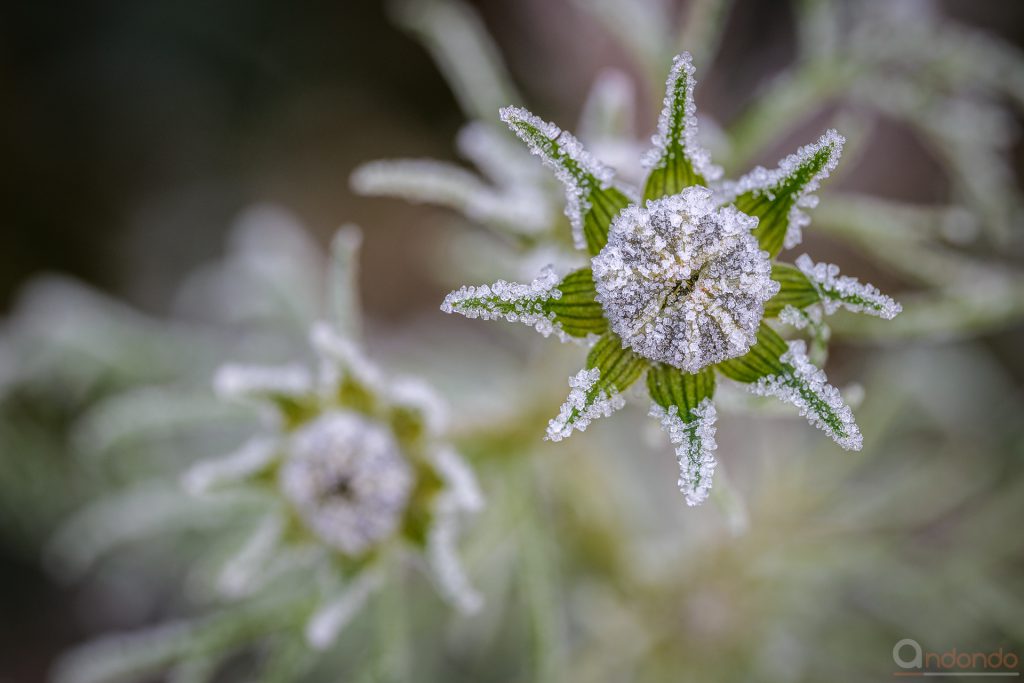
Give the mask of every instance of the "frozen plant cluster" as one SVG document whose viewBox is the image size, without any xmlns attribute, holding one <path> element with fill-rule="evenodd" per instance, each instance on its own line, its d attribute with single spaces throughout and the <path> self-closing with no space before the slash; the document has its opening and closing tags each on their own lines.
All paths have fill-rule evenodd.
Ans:
<svg viewBox="0 0 1024 683">
<path fill-rule="evenodd" d="M 694 69 L 690 55 L 684 52 L 673 59 L 657 131 L 643 164 L 648 170 L 641 192 L 615 184 L 612 168 L 596 160 L 574 136 L 518 107 L 501 108 L 501 119 L 563 183 L 574 244 L 590 258 L 590 265 L 557 278 L 550 269 L 528 286 L 506 282 L 459 289 L 446 296 L 441 310 L 474 318 L 524 320 L 547 336 L 556 328 L 563 340 L 574 337 L 592 345 L 584 368 L 569 380 L 570 394 L 547 429 L 548 438 L 557 442 L 625 405 L 625 391 L 644 376 L 657 416 L 677 449 L 681 472 L 679 485 L 689 505 L 706 500 L 714 469 L 714 393 L 718 374 L 791 403 L 844 448 L 860 449 L 862 440 L 849 407 L 802 351 L 803 341 L 786 342 L 767 321 L 776 318 L 810 330 L 816 347 L 827 343 L 829 333 L 813 310 L 818 306 L 831 313 L 838 305 L 891 318 L 900 309 L 870 286 L 839 278 L 835 270 L 779 261 L 780 252 L 798 243 L 810 219 L 804 210 L 816 206 L 815 192 L 836 167 L 846 140 L 832 129 L 770 169 L 758 168 L 736 181 L 715 182 L 720 172 L 697 142 Z"/>
<path fill-rule="evenodd" d="M 639 355 L 692 372 L 714 363 L 742 355 L 753 345 L 766 302 L 779 291 L 779 283 L 771 279 L 771 265 L 768 253 L 762 250 L 750 232 L 758 221 L 730 207 L 715 207 L 710 189 L 699 186 L 690 186 L 678 194 L 627 207 L 612 221 L 608 243 L 591 262 L 598 299 L 614 332 Z"/>
</svg>

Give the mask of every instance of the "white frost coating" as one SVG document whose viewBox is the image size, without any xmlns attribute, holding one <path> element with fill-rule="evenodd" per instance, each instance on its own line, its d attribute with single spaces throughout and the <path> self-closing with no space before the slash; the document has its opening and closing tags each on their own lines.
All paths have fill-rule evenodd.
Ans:
<svg viewBox="0 0 1024 683">
<path fill-rule="evenodd" d="M 563 342 L 572 338 L 562 330 L 553 313 L 544 313 L 544 301 L 561 298 L 561 292 L 557 289 L 560 279 L 550 267 L 544 269 L 539 277 L 529 284 L 512 283 L 502 280 L 491 285 L 465 286 L 448 294 L 440 308 L 444 313 L 459 313 L 469 318 L 479 318 L 485 320 L 503 319 L 512 322 L 520 322 L 532 326 L 545 337 L 555 334 Z"/>
<path fill-rule="evenodd" d="M 720 201 L 725 204 L 750 191 L 765 195 L 774 201 L 781 183 L 827 146 L 831 151 L 824 166 L 805 184 L 797 192 L 787 217 L 787 228 L 784 244 L 785 249 L 791 248 L 802 242 L 802 228 L 810 223 L 810 218 L 802 209 L 817 206 L 818 198 L 812 194 L 837 166 L 846 139 L 834 129 L 829 129 L 814 143 L 806 145 L 781 160 L 777 168 L 769 170 L 759 166 L 738 180 L 723 183 Z"/>
<path fill-rule="evenodd" d="M 306 368 L 298 365 L 270 366 L 259 366 L 228 364 L 218 369 L 215 374 L 213 384 L 216 394 L 222 398 L 263 397 L 271 395 L 295 396 L 305 394 L 311 391 L 313 384 L 312 376 Z"/>
<path fill-rule="evenodd" d="M 584 431 L 594 419 L 608 416 L 625 405 L 625 401 L 621 394 L 615 391 L 602 390 L 588 402 L 588 395 L 596 385 L 600 377 L 600 369 L 583 369 L 569 380 L 570 392 L 568 397 L 561 407 L 559 415 L 550 421 L 547 430 L 547 439 L 557 442 L 571 435 L 574 430 Z"/>
<path fill-rule="evenodd" d="M 487 224 L 495 223 L 510 231 L 525 234 L 534 234 L 550 225 L 550 212 L 543 200 L 538 201 L 538 193 L 513 186 L 498 188 L 490 186 L 476 175 L 456 165 L 425 159 L 371 161 L 358 167 L 350 177 L 350 185 L 356 193 L 367 196 L 387 196 L 448 207 L 461 212 L 472 220 Z"/>
<path fill-rule="evenodd" d="M 780 322 L 791 326 L 797 329 L 803 329 L 809 325 L 811 321 L 807 313 L 791 305 L 786 305 L 779 313 L 777 317 Z"/>
<path fill-rule="evenodd" d="M 353 582 L 343 589 L 341 594 L 332 601 L 320 607 L 312 616 L 306 626 L 305 631 L 306 640 L 313 649 L 323 650 L 332 645 L 341 631 L 361 609 L 370 595 L 380 587 L 383 581 L 381 573 L 371 569 L 360 574 Z"/>
<path fill-rule="evenodd" d="M 195 463 L 184 472 L 181 479 L 182 486 L 190 495 L 201 495 L 220 485 L 240 481 L 264 469 L 279 456 L 281 446 L 275 438 L 257 437 L 248 441 L 234 452 L 221 458 L 203 460 Z"/>
<path fill-rule="evenodd" d="M 722 174 L 722 168 L 712 163 L 710 153 L 698 143 L 698 124 L 693 93 L 696 83 L 694 76 L 694 68 L 689 52 L 684 52 L 674 57 L 673 64 L 666 81 L 666 92 L 658 122 L 657 132 L 651 139 L 654 147 L 645 153 L 642 165 L 651 170 L 664 166 L 672 152 L 668 147 L 678 142 L 694 171 L 710 182 L 719 179 Z M 679 139 L 674 139 L 673 118 L 677 114 L 675 96 L 681 80 L 685 91 L 682 114 L 682 128 L 678 133 Z"/>
<path fill-rule="evenodd" d="M 853 312 L 860 312 L 880 317 L 887 320 L 894 318 L 902 309 L 901 305 L 869 283 L 861 283 L 856 278 L 840 275 L 838 265 L 823 263 L 815 263 L 806 253 L 796 259 L 795 265 L 811 282 L 822 298 L 821 302 L 825 313 L 830 315 L 841 307 Z"/>
<path fill-rule="evenodd" d="M 413 473 L 391 434 L 381 427 L 353 413 L 332 412 L 325 414 L 295 434 L 290 445 L 289 456 L 280 467 L 279 480 L 282 491 L 311 530 L 327 544 L 349 555 L 358 555 L 393 534 L 401 521 L 413 484 Z"/>
<path fill-rule="evenodd" d="M 566 189 L 566 203 L 565 212 L 571 223 L 574 243 L 577 248 L 584 249 L 586 244 L 583 228 L 583 218 L 591 207 L 589 197 L 591 190 L 606 189 L 613 185 L 614 171 L 591 156 L 573 135 L 519 107 L 506 107 L 500 110 L 501 120 L 528 145 L 532 153 L 541 157 L 542 161 L 553 170 Z M 563 156 L 574 162 L 584 176 L 582 180 L 567 169 L 559 160 Z M 518 124 L 525 124 L 536 129 L 545 140 L 539 141 L 520 128 Z M 555 153 L 556 147 L 561 153 Z"/>
<path fill-rule="evenodd" d="M 284 520 L 278 514 L 271 514 L 265 518 L 247 540 L 240 551 L 225 563 L 217 579 L 217 589 L 224 596 L 230 598 L 238 598 L 248 594 L 258 587 L 284 531 Z"/>
<path fill-rule="evenodd" d="M 745 354 L 754 343 L 766 301 L 776 294 L 780 285 L 772 279 L 770 259 L 750 233 L 757 221 L 732 207 L 716 208 L 710 190 L 695 185 L 676 195 L 648 202 L 645 208 L 633 204 L 623 210 L 612 224 L 607 245 L 591 260 L 597 295 L 613 330 L 639 355 L 693 372 L 713 363 Z"/>
<path fill-rule="evenodd" d="M 717 464 L 713 453 L 717 446 L 715 439 L 717 413 L 710 398 L 705 398 L 694 410 L 690 411 L 689 420 L 684 420 L 680 415 L 680 409 L 675 405 L 666 409 L 656 403 L 651 406 L 650 415 L 659 419 L 663 430 L 668 433 L 671 443 L 676 446 L 676 453 L 680 471 L 678 485 L 689 506 L 701 505 L 706 500 L 711 489 L 713 475 Z"/>
<path fill-rule="evenodd" d="M 789 341 L 789 350 L 779 358 L 782 362 L 792 367 L 792 372 L 782 376 L 773 375 L 761 378 L 755 383 L 748 385 L 749 390 L 759 396 L 774 396 L 797 407 L 801 416 L 805 416 L 811 424 L 822 430 L 846 450 L 861 450 L 863 439 L 850 408 L 844 403 L 839 391 L 828 383 L 824 372 L 808 361 L 804 340 Z M 821 414 L 827 411 L 835 416 L 831 421 Z M 825 404 L 816 406 L 807 398 L 810 394 L 814 403 Z"/>
<path fill-rule="evenodd" d="M 456 544 L 459 528 L 459 520 L 460 500 L 451 490 L 438 497 L 435 508 L 435 518 L 428 532 L 427 539 L 427 557 L 439 590 L 445 598 L 464 614 L 471 614 L 479 611 L 483 604 L 483 599 L 473 588 L 464 570 L 457 554 Z"/>
</svg>

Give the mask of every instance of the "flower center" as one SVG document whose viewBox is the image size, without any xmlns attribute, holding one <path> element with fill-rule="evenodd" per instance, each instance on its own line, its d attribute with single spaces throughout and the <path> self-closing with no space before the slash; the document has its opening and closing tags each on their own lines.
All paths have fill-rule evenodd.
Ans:
<svg viewBox="0 0 1024 683">
<path fill-rule="evenodd" d="M 611 226 L 608 243 L 591 262 L 598 296 L 612 329 L 639 355 L 692 372 L 708 365 L 746 353 L 753 344 L 765 302 L 778 291 L 778 284 L 770 279 L 771 262 L 750 233 L 757 221 L 732 207 L 716 208 L 709 189 L 694 185 L 677 195 L 647 202 L 646 206 L 632 205 L 621 212 Z"/>
</svg>

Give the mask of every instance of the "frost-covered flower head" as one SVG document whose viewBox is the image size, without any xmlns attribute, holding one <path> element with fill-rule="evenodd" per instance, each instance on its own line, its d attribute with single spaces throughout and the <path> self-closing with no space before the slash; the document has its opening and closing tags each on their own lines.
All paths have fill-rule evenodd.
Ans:
<svg viewBox="0 0 1024 683">
<path fill-rule="evenodd" d="M 694 372 L 710 364 L 745 354 L 753 344 L 766 301 L 778 292 L 779 284 L 771 279 L 771 262 L 750 232 L 757 221 L 731 207 L 716 207 L 710 190 L 694 185 L 677 194 L 648 202 L 644 207 L 634 204 L 623 209 L 611 224 L 608 243 L 592 261 L 595 288 L 611 329 L 641 356 Z"/>
<path fill-rule="evenodd" d="M 501 109 L 501 118 L 555 174 L 565 187 L 566 207 L 574 244 L 591 258 L 589 266 L 561 276 L 549 268 L 530 285 L 503 282 L 450 292 L 440 308 L 468 316 L 528 323 L 546 336 L 580 341 L 591 347 L 585 368 L 569 380 L 569 397 L 548 427 L 547 436 L 556 442 L 626 404 L 622 393 L 644 376 L 653 409 L 675 446 L 680 466 L 679 485 L 691 505 L 706 499 L 714 469 L 716 374 L 747 385 L 754 393 L 774 395 L 791 403 L 844 448 L 859 449 L 863 440 L 848 406 L 809 359 L 802 339 L 787 343 L 767 321 L 775 317 L 812 331 L 816 344 L 828 338 L 820 317 L 841 307 L 890 319 L 901 307 L 872 286 L 838 275 L 838 268 L 799 258 L 795 267 L 776 260 L 782 249 L 797 246 L 810 219 L 803 210 L 816 205 L 815 190 L 837 165 L 844 140 L 834 129 L 782 160 L 776 169 L 755 168 L 737 181 L 720 180 L 721 172 L 697 141 L 694 68 L 688 53 L 674 58 L 652 148 L 642 157 L 647 173 L 641 192 L 617 181 L 614 170 L 593 157 L 573 135 L 517 106 Z"/>
</svg>

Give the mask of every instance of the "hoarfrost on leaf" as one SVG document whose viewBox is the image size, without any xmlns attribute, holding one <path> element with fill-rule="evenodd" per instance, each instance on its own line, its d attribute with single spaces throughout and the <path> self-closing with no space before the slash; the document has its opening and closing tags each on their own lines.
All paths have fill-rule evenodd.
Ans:
<svg viewBox="0 0 1024 683">
<path fill-rule="evenodd" d="M 704 503 L 711 489 L 716 463 L 714 452 L 718 448 L 715 440 L 717 412 L 710 398 L 705 398 L 699 405 L 682 416 L 684 411 L 675 405 L 665 408 L 656 403 L 652 404 L 650 415 L 659 419 L 663 430 L 667 433 L 672 444 L 676 446 L 676 453 L 680 471 L 678 485 L 688 505 L 695 506 Z"/>
<path fill-rule="evenodd" d="M 841 307 L 853 312 L 861 312 L 890 320 L 903 310 L 901 305 L 869 283 L 861 283 L 856 278 L 840 275 L 838 265 L 814 262 L 806 253 L 796 259 L 795 264 L 820 293 L 822 305 L 826 314 L 832 314 Z"/>
<path fill-rule="evenodd" d="M 614 389 L 602 389 L 597 385 L 601 375 L 600 368 L 583 369 L 569 380 L 570 392 L 568 398 L 562 405 L 558 416 L 550 421 L 547 430 L 547 439 L 557 442 L 567 437 L 575 430 L 584 431 L 594 419 L 608 416 L 625 405 L 625 399 Z"/>
<path fill-rule="evenodd" d="M 444 313 L 459 313 L 469 318 L 480 318 L 486 320 L 504 319 L 510 322 L 520 322 L 532 326 L 545 337 L 555 333 L 563 342 L 568 338 L 554 318 L 554 314 L 547 311 L 545 304 L 562 296 L 557 287 L 560 280 L 551 268 L 546 268 L 539 277 L 529 284 L 512 283 L 500 280 L 492 285 L 466 286 L 448 294 L 440 307 Z"/>
<path fill-rule="evenodd" d="M 774 396 L 797 407 L 801 416 L 805 416 L 811 424 L 828 434 L 834 441 L 847 450 L 861 450 L 863 439 L 852 412 L 844 402 L 838 390 L 828 383 L 824 372 L 809 362 L 806 353 L 806 344 L 801 340 L 789 341 L 788 351 L 779 357 L 785 368 L 785 372 L 766 376 L 748 386 L 753 393 L 763 396 Z"/>
<path fill-rule="evenodd" d="M 694 185 L 677 195 L 647 202 L 646 208 L 631 204 L 613 223 L 607 246 L 591 261 L 598 298 L 613 329 L 637 354 L 690 372 L 745 353 L 754 342 L 765 304 L 778 290 L 779 284 L 771 279 L 770 259 L 750 233 L 757 221 L 731 207 L 716 208 L 709 189 Z"/>
</svg>

